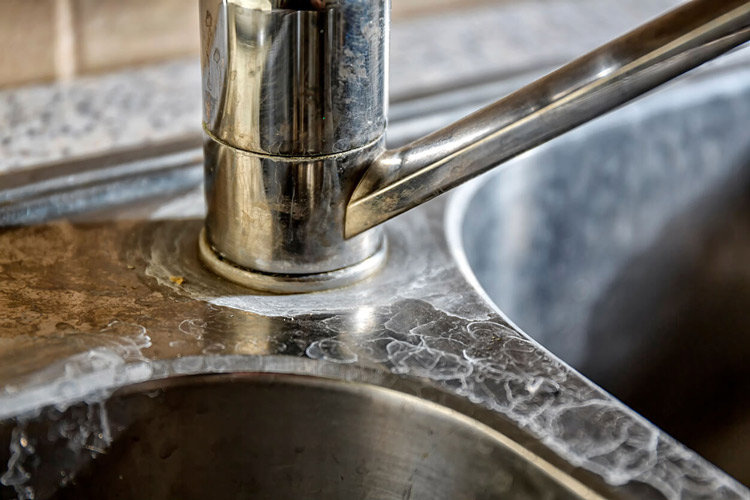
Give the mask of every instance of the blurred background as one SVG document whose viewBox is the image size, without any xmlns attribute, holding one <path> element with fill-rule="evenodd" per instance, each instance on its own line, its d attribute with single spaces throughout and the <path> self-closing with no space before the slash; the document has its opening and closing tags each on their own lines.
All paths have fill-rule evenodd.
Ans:
<svg viewBox="0 0 750 500">
<path fill-rule="evenodd" d="M 0 55 L 0 87 L 71 77 L 80 74 L 86 74 L 198 54 L 197 0 L 0 0 L 0 45 L 3 49 Z M 393 2 L 394 21 L 451 9 L 460 10 L 509 0 L 397 0 Z"/>
<path fill-rule="evenodd" d="M 35 168 L 44 164 L 178 140 L 188 136 L 199 143 L 201 86 L 198 59 L 199 32 L 197 0 L 0 0 L 0 174 Z M 410 140 L 478 108 L 678 4 L 680 0 L 428 0 L 393 0 L 390 69 L 390 101 L 395 105 L 433 95 L 432 101 L 391 108 L 391 131 L 403 141 Z M 460 97 L 444 95 L 460 89 Z M 407 114 L 420 120 L 405 120 Z"/>
</svg>

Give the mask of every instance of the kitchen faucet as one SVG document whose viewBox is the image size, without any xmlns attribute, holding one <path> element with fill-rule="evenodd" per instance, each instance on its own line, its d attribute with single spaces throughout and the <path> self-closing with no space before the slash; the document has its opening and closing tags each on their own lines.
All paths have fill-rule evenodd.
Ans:
<svg viewBox="0 0 750 500">
<path fill-rule="evenodd" d="M 487 107 L 443 129 L 395 150 L 385 149 L 390 1 L 386 0 L 201 0 L 203 114 L 207 215 L 199 246 L 203 263 L 224 278 L 263 291 L 282 293 L 308 292 L 351 284 L 374 273 L 386 259 L 387 245 L 380 224 L 524 152 L 581 125 L 750 40 L 750 0 L 692 0 Z"/>
</svg>

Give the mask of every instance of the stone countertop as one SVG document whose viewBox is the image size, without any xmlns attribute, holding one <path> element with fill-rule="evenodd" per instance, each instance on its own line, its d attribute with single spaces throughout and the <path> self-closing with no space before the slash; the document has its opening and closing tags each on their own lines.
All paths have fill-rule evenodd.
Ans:
<svg viewBox="0 0 750 500">
<path fill-rule="evenodd" d="M 511 2 L 404 20 L 393 25 L 391 48 L 391 95 L 393 100 L 477 81 L 499 78 L 503 75 L 564 62 L 618 35 L 677 4 L 677 0 L 538 0 L 525 2 Z M 97 76 L 85 77 L 65 83 L 29 86 L 0 91 L 0 173 L 30 168 L 40 164 L 155 143 L 200 133 L 200 80 L 198 62 L 192 59 Z"/>
</svg>

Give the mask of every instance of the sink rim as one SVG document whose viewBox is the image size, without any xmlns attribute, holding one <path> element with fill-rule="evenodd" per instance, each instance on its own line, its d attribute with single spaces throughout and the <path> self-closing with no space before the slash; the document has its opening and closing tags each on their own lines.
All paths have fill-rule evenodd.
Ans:
<svg viewBox="0 0 750 500">
<path fill-rule="evenodd" d="M 356 365 L 340 365 L 300 358 L 292 360 L 282 357 L 233 356 L 237 358 L 254 358 L 263 369 L 256 371 L 243 370 L 212 373 L 197 371 L 193 374 L 182 374 L 123 385 L 98 399 L 78 400 L 70 407 L 82 405 L 105 408 L 107 403 L 139 396 L 160 397 L 158 393 L 212 385 L 251 384 L 263 387 L 288 386 L 294 388 L 321 390 L 335 393 L 336 397 L 354 399 L 371 398 L 384 403 L 388 413 L 399 407 L 408 407 L 414 418 L 450 422 L 450 426 L 457 425 L 489 442 L 490 447 L 499 448 L 508 454 L 508 459 L 533 473 L 539 474 L 555 485 L 556 491 L 566 491 L 577 498 L 589 500 L 603 499 L 602 493 L 595 491 L 584 470 L 570 470 L 570 464 L 549 453 L 547 449 L 530 436 L 519 437 L 523 431 L 499 414 L 473 404 L 467 400 L 424 381 L 406 378 Z M 59 405 L 50 405 L 29 416 L 32 421 L 49 410 L 64 411 Z M 102 415 L 107 418 L 107 412 L 102 409 Z M 116 443 L 116 436 L 109 444 Z"/>
<path fill-rule="evenodd" d="M 477 261 L 479 274 L 475 273 L 468 254 L 474 246 L 483 242 L 482 234 L 474 230 L 465 231 L 466 223 L 466 218 L 471 212 L 471 205 L 482 191 L 482 199 L 486 201 L 487 195 L 492 195 L 496 191 L 489 185 L 496 186 L 502 183 L 503 169 L 499 170 L 490 175 L 491 179 L 482 182 L 474 181 L 454 194 L 449 201 L 449 208 L 445 211 L 444 225 L 450 250 L 465 278 L 496 312 L 517 330 L 537 340 L 541 347 L 551 355 L 567 365 L 574 372 L 580 373 L 566 361 L 558 356 L 559 346 L 553 351 L 546 347 L 545 337 L 539 337 L 533 334 L 540 333 L 530 326 L 523 328 L 513 320 L 518 317 L 518 322 L 529 321 L 530 315 L 521 313 L 513 305 L 503 304 L 502 298 L 508 299 L 508 296 L 499 295 L 497 301 L 493 300 L 484 288 L 481 282 L 487 284 L 489 291 L 493 289 L 491 274 L 483 271 L 482 264 Z M 573 132 L 571 144 L 576 154 L 579 148 L 585 151 L 586 141 L 596 137 L 599 131 L 616 130 L 624 124 L 638 124 L 640 119 L 645 123 L 649 118 L 677 112 L 683 109 L 700 109 L 710 103 L 712 98 L 729 96 L 727 101 L 732 103 L 731 99 L 740 99 L 734 96 L 746 96 L 749 87 L 747 77 L 750 73 L 750 68 L 746 63 L 720 68 L 716 71 L 703 72 L 685 79 L 686 81 L 676 82 L 673 87 L 665 89 L 665 93 L 675 92 L 677 105 L 668 98 L 661 101 L 650 101 L 656 108 L 648 108 L 642 105 L 634 104 L 634 109 L 625 112 L 619 117 L 609 117 L 600 125 L 592 122 L 590 131 L 583 132 L 579 131 Z M 538 174 L 541 180 L 546 178 L 544 172 L 550 172 L 554 166 L 542 152 L 541 161 L 528 161 L 528 167 L 542 173 Z M 527 167 L 524 162 L 530 157 L 538 155 L 542 149 L 527 153 L 512 163 L 512 168 L 522 169 Z M 531 186 L 535 186 L 536 178 L 533 172 L 529 177 L 529 185 L 524 184 L 520 191 L 527 193 L 534 192 Z M 512 204 L 513 195 L 509 195 L 510 200 L 503 199 L 503 203 L 493 204 L 492 208 L 496 211 L 501 211 Z M 511 267 L 495 264 L 488 265 L 487 269 L 498 271 L 512 269 Z M 543 326 L 540 332 L 552 335 L 558 331 L 554 329 L 550 330 L 549 325 L 546 330 Z M 686 97 L 690 93 L 698 96 L 689 102 L 688 106 L 684 106 Z M 537 279 L 543 274 L 530 278 L 531 283 L 545 281 Z M 602 380 L 594 376 L 593 381 L 600 380 L 606 387 L 606 380 Z M 539 210 L 544 213 L 545 207 L 541 202 Z M 491 215 L 484 221 L 489 223 L 493 222 Z M 551 324 L 556 328 L 563 324 L 559 322 Z M 730 465 L 724 462 L 719 462 L 717 457 L 717 463 L 722 463 L 731 470 Z M 543 314 L 543 311 L 536 310 L 536 315 Z M 588 171 L 593 171 L 593 167 L 587 166 Z M 547 240 L 543 240 L 546 242 L 541 244 L 544 250 Z M 691 442 L 689 438 L 682 436 L 687 442 Z M 566 144 L 558 149 L 565 150 Z M 532 205 L 535 200 L 529 196 Z M 735 468 L 734 473 L 741 474 Z M 723 104 L 727 104 L 723 101 L 717 101 Z M 555 243 L 549 243 L 551 248 Z M 746 77 L 740 79 L 738 75 Z M 543 300 L 540 304 L 547 304 Z M 642 408 L 635 403 L 635 407 Z M 560 156 L 565 159 L 565 154 Z M 715 123 L 713 120 L 707 123 Z M 552 143 L 550 147 L 556 147 Z M 522 202 L 526 198 L 521 197 Z M 640 255 L 634 253 L 634 257 Z M 597 258 L 602 259 L 601 254 Z M 614 394 L 620 394 L 616 390 Z M 697 456 L 701 455 L 693 451 Z M 670 428 L 666 423 L 665 427 Z M 519 276 L 514 276 L 517 280 Z M 510 290 L 514 290 L 511 285 Z M 524 292 L 520 292 L 522 297 Z M 699 449 L 699 445 L 694 445 Z M 580 154 L 584 157 L 585 153 Z M 524 254 L 516 252 L 520 255 Z"/>
</svg>

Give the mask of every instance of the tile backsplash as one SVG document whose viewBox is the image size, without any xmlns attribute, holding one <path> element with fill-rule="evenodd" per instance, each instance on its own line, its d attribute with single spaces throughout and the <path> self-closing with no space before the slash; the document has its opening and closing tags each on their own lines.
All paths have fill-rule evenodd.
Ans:
<svg viewBox="0 0 750 500">
<path fill-rule="evenodd" d="M 0 0 L 0 85 L 13 85 L 30 81 L 53 79 L 57 73 L 55 48 L 56 44 L 57 18 L 56 0 Z"/>
<path fill-rule="evenodd" d="M 0 0 L 0 87 L 20 85 L 25 83 L 67 78 L 71 76 L 160 61 L 172 58 L 197 54 L 199 41 L 197 25 L 198 21 L 197 0 Z M 437 10 L 460 9 L 477 4 L 517 0 L 393 0 L 393 19 L 425 15 Z"/>
</svg>

